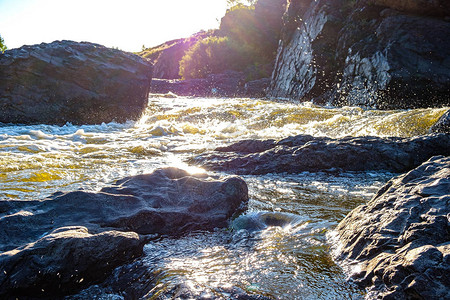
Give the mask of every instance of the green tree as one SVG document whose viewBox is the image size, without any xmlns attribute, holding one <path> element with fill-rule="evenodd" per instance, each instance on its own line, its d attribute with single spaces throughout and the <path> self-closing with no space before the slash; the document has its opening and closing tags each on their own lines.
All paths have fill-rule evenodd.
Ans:
<svg viewBox="0 0 450 300">
<path fill-rule="evenodd" d="M 209 37 L 198 42 L 188 50 L 181 60 L 180 63 L 180 75 L 183 79 L 204 78 L 210 74 L 220 73 L 229 70 L 242 71 L 253 59 L 253 52 L 248 48 L 227 37 Z"/>
<path fill-rule="evenodd" d="M 7 50 L 7 48 L 4 42 L 4 40 L 0 35 L 0 52 L 3 53 L 4 53 L 5 50 Z"/>
</svg>

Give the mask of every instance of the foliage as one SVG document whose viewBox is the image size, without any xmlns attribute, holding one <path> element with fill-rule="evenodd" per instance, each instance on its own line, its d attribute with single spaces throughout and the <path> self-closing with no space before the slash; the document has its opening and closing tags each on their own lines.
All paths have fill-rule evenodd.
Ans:
<svg viewBox="0 0 450 300">
<path fill-rule="evenodd" d="M 2 53 L 7 50 L 7 48 L 4 42 L 4 40 L 0 35 L 0 53 Z"/>
<path fill-rule="evenodd" d="M 227 37 L 210 37 L 196 43 L 195 45 L 188 50 L 180 62 L 180 76 L 184 79 L 199 78 L 203 78 L 210 74 L 220 73 L 226 70 L 235 70 L 240 71 L 248 64 L 248 60 L 251 60 L 251 51 Z"/>
</svg>

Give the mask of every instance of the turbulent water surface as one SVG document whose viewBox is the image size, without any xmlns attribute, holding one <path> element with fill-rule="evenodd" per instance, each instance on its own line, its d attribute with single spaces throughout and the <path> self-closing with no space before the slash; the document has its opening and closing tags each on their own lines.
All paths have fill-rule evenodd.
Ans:
<svg viewBox="0 0 450 300">
<path fill-rule="evenodd" d="M 202 152 L 243 139 L 279 139 L 298 134 L 335 137 L 352 136 L 394 136 L 409 137 L 426 133 L 429 128 L 447 109 L 420 109 L 404 111 L 379 111 L 348 107 L 336 109 L 316 107 L 310 104 L 297 104 L 249 99 L 201 99 L 179 98 L 169 99 L 152 97 L 147 110 L 140 121 L 123 124 L 112 123 L 99 125 L 81 126 L 66 125 L 61 127 L 45 125 L 21 126 L 4 124 L 0 126 L 0 199 L 14 199 L 27 200 L 42 199 L 56 191 L 97 190 L 115 180 L 125 176 L 151 172 L 157 167 L 173 166 L 184 168 L 191 172 L 203 172 L 198 168 L 183 163 L 186 159 Z M 197 232 L 177 239 L 160 238 L 146 245 L 143 262 L 155 273 L 155 287 L 147 296 L 159 297 L 181 285 L 188 287 L 196 298 L 220 297 L 227 298 L 230 289 L 240 289 L 250 294 L 258 294 L 280 299 L 360 299 L 364 293 L 345 281 L 344 273 L 332 262 L 326 235 L 350 210 L 369 199 L 381 185 L 394 175 L 380 172 L 329 174 L 308 172 L 295 175 L 244 176 L 249 188 L 250 197 L 249 212 L 233 221 L 229 228 L 209 233 Z M 107 291 L 95 290 L 106 297 Z"/>
</svg>

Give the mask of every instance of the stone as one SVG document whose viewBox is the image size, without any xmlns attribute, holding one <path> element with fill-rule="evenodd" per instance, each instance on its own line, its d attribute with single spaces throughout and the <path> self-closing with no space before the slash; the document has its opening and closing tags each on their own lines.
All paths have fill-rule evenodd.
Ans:
<svg viewBox="0 0 450 300">
<path fill-rule="evenodd" d="M 152 72 L 152 66 L 150 62 L 136 55 L 96 44 L 84 42 L 80 43 L 69 41 L 56 41 L 52 43 L 45 43 L 8 50 L 0 57 L 0 122 L 6 123 L 41 124 L 53 124 L 62 125 L 68 122 L 75 124 L 100 124 L 104 122 L 124 122 L 128 120 L 137 120 L 141 115 L 147 106 Z"/>
<path fill-rule="evenodd" d="M 0 253 L 0 295 L 1 299 L 29 297 L 60 297 L 105 279 L 113 269 L 137 257 L 142 255 L 144 242 L 136 233 L 130 232 L 108 231 L 92 235 L 84 226 L 60 228 L 33 242 L 12 250 Z"/>
<path fill-rule="evenodd" d="M 8 210 L 0 215 L 0 251 L 8 251 L 27 243 L 33 242 L 46 233 L 61 227 L 72 226 L 84 226 L 96 232 L 107 230 L 131 231 L 143 235 L 153 234 L 178 235 L 194 230 L 211 230 L 217 227 L 227 226 L 228 219 L 234 214 L 244 208 L 248 200 L 248 193 L 247 186 L 241 178 L 234 176 L 227 177 L 221 180 L 211 178 L 206 175 L 191 175 L 185 171 L 175 168 L 166 168 L 157 170 L 150 174 L 139 175 L 125 178 L 108 187 L 103 188 L 99 193 L 80 191 L 64 193 L 57 193 L 42 201 L 34 201 L 29 204 L 23 201 L 10 200 L 0 201 L 0 211 Z"/>
<path fill-rule="evenodd" d="M 320 0 L 316 1 L 292 0 L 285 14 L 283 31 L 268 96 L 272 98 L 284 98 L 340 106 L 357 106 L 382 109 L 395 109 L 449 106 L 450 80 L 450 42 L 447 37 L 450 33 L 450 24 L 442 17 L 449 11 L 447 1 L 406 0 L 402 1 L 376 0 L 356 1 L 336 0 Z"/>
<path fill-rule="evenodd" d="M 420 15 L 439 16 L 444 17 L 450 15 L 450 3 L 445 0 L 363 0 L 369 5 L 375 5 L 388 7 L 400 11 Z"/>
<path fill-rule="evenodd" d="M 450 133 L 450 110 L 447 111 L 447 112 L 443 114 L 435 124 L 430 128 L 430 132 L 433 133 Z"/>
<path fill-rule="evenodd" d="M 415 169 L 391 180 L 366 204 L 356 208 L 341 221 L 335 230 L 334 237 L 336 259 L 343 264 L 355 282 L 368 289 L 373 298 L 382 299 L 450 299 L 449 285 L 450 279 L 450 232 L 449 228 L 450 202 L 450 157 L 437 156 L 432 158 Z"/>
<path fill-rule="evenodd" d="M 190 162 L 198 165 L 208 170 L 222 171 L 240 174 L 297 173 L 307 171 L 313 172 L 322 171 L 336 172 L 341 171 L 356 171 L 383 170 L 393 172 L 404 172 L 416 167 L 431 157 L 437 155 L 450 155 L 450 136 L 446 134 L 432 134 L 413 138 L 348 137 L 335 139 L 324 137 L 314 137 L 307 135 L 301 135 L 277 141 L 271 140 L 264 141 L 250 140 L 245 140 L 229 146 L 217 148 L 216 151 L 204 153 L 189 160 Z"/>
<path fill-rule="evenodd" d="M 200 175 L 191 175 L 183 170 L 175 168 L 156 169 L 153 173 L 124 178 L 98 192 L 79 191 L 64 193 L 56 193 L 49 197 L 40 201 L 29 201 L 7 200 L 0 201 L 0 298 L 13 298 L 19 296 L 53 298 L 75 293 L 110 276 L 112 269 L 131 262 L 142 254 L 143 245 L 159 235 L 178 236 L 196 230 L 210 230 L 227 226 L 231 217 L 245 209 L 248 201 L 248 187 L 240 177 L 229 176 L 222 179 Z"/>
<path fill-rule="evenodd" d="M 211 97 L 234 97 L 242 95 L 245 81 L 244 74 L 245 73 L 233 71 L 229 71 L 219 74 L 212 74 L 207 76 L 207 78 L 190 79 L 184 80 L 176 80 L 154 79 L 151 86 L 151 92 L 158 94 L 173 93 L 179 96 Z"/>
</svg>

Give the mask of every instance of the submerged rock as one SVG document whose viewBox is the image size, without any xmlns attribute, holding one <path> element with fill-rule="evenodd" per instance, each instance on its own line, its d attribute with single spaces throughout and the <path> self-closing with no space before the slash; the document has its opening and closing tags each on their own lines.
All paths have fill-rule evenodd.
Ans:
<svg viewBox="0 0 450 300">
<path fill-rule="evenodd" d="M 325 137 L 314 137 L 307 135 L 301 135 L 284 139 L 279 141 L 269 140 L 263 141 L 247 140 L 225 147 L 217 148 L 215 152 L 202 154 L 190 160 L 192 162 L 210 170 L 232 172 L 238 174 L 296 173 L 307 171 L 357 171 L 380 170 L 395 172 L 404 172 L 416 167 L 431 157 L 437 155 L 450 155 L 450 136 L 446 134 L 432 134 L 419 137 L 409 138 L 351 137 L 333 139 Z"/>
<path fill-rule="evenodd" d="M 107 272 L 141 254 L 143 242 L 150 234 L 178 235 L 195 230 L 210 230 L 227 225 L 230 217 L 245 207 L 248 200 L 248 192 L 246 184 L 241 178 L 233 176 L 220 180 L 201 175 L 190 175 L 186 171 L 174 168 L 158 169 L 150 174 L 124 178 L 96 193 L 80 191 L 65 193 L 57 193 L 42 201 L 0 201 L 0 251 L 4 251 L 0 256 L 0 296 L 20 294 L 32 295 L 37 288 L 42 285 L 42 295 L 47 297 L 72 293 L 86 284 L 101 280 Z M 68 268 L 73 268 L 73 273 L 68 272 Z"/>
<path fill-rule="evenodd" d="M 336 228 L 338 243 L 336 251 L 338 260 L 342 261 L 351 273 L 352 278 L 363 287 L 368 287 L 372 295 L 378 299 L 450 299 L 449 285 L 450 281 L 450 229 L 449 225 L 450 207 L 450 157 L 434 157 L 419 167 L 388 182 L 370 202 L 353 210 Z"/>
<path fill-rule="evenodd" d="M 80 43 L 69 41 L 56 41 L 48 44 L 45 43 L 8 50 L 4 54 L 0 54 L 0 122 L 6 123 L 47 124 L 64 124 L 68 122 L 75 124 L 99 124 L 112 121 L 123 122 L 130 119 L 138 119 L 146 108 L 152 73 L 152 66 L 150 62 L 136 55 L 118 50 L 86 42 Z"/>
</svg>

